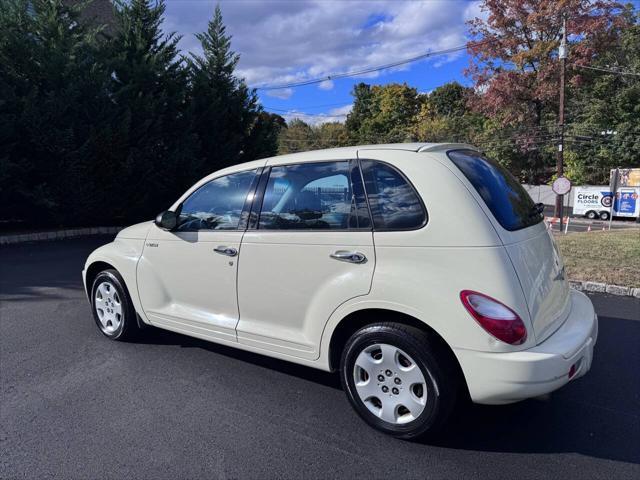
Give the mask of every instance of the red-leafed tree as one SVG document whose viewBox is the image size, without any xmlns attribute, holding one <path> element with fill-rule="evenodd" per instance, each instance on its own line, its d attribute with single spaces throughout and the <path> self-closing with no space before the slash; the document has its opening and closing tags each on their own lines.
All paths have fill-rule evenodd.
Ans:
<svg viewBox="0 0 640 480">
<path fill-rule="evenodd" d="M 467 46 L 472 59 L 466 73 L 473 79 L 478 94 L 471 97 L 472 107 L 490 117 L 499 127 L 494 138 L 488 141 L 491 147 L 502 149 L 512 146 L 518 153 L 519 165 L 511 165 L 513 170 L 520 170 L 523 177 L 542 179 L 550 172 L 544 165 L 552 162 L 551 152 L 556 132 L 559 91 L 559 72 L 558 49 L 561 37 L 562 19 L 566 14 L 569 53 L 567 64 L 567 80 L 569 88 L 579 88 L 582 81 L 582 67 L 590 64 L 595 56 L 619 39 L 619 30 L 628 24 L 628 16 L 623 15 L 623 6 L 614 0 L 484 0 L 481 7 L 484 16 L 468 22 L 472 39 Z"/>
</svg>

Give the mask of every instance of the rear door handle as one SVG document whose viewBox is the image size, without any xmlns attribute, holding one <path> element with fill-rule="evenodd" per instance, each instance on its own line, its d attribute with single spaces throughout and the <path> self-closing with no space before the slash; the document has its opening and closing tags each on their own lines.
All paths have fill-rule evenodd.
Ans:
<svg viewBox="0 0 640 480">
<path fill-rule="evenodd" d="M 340 250 L 330 254 L 330 257 L 336 260 L 341 261 L 359 264 L 364 263 L 368 260 L 365 255 L 359 252 L 355 251 L 346 251 Z"/>
<path fill-rule="evenodd" d="M 215 252 L 220 254 L 225 255 L 232 257 L 236 256 L 238 252 L 236 248 L 225 246 L 219 246 L 215 248 L 214 249 Z"/>
</svg>

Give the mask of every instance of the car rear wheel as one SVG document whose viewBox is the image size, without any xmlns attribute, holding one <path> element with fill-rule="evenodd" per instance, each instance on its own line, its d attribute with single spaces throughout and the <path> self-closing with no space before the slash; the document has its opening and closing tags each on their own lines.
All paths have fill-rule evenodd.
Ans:
<svg viewBox="0 0 640 480">
<path fill-rule="evenodd" d="M 128 340 L 132 338 L 138 333 L 139 329 L 137 322 L 136 313 L 123 280 L 117 271 L 112 268 L 99 273 L 94 280 L 91 292 L 91 303 L 93 316 L 99 329 L 104 335 L 113 340 Z"/>
<path fill-rule="evenodd" d="M 459 383 L 458 376 L 442 346 L 426 332 L 416 328 L 394 323 L 380 323 L 368 326 L 356 332 L 348 341 L 343 352 L 341 364 L 341 378 L 344 389 L 354 409 L 368 424 L 381 431 L 399 438 L 414 439 L 434 433 L 445 423 L 455 403 Z"/>
<path fill-rule="evenodd" d="M 603 212 L 600 212 L 599 216 L 601 220 L 608 220 L 610 217 L 610 213 L 606 211 L 601 211 Z"/>
</svg>

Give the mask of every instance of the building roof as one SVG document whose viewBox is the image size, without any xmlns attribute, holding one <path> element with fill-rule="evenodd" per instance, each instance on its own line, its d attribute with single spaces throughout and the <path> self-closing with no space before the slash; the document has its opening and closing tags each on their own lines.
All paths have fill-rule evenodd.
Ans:
<svg viewBox="0 0 640 480">
<path fill-rule="evenodd" d="M 114 6 L 111 0 L 93 0 L 87 3 L 86 0 L 64 0 L 64 3 L 70 6 L 76 6 L 79 4 L 83 4 L 80 14 L 80 18 L 83 23 L 96 27 L 100 25 L 104 27 L 103 33 L 111 35 L 115 32 L 115 15 Z"/>
</svg>

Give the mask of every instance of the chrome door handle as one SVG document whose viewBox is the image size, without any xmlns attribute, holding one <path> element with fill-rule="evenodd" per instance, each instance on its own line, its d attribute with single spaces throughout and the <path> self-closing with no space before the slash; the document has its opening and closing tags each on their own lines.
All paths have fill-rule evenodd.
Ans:
<svg viewBox="0 0 640 480">
<path fill-rule="evenodd" d="M 359 264 L 364 263 L 368 260 L 365 255 L 359 252 L 351 251 L 344 251 L 340 250 L 330 254 L 330 257 L 336 260 L 341 261 Z"/>
<path fill-rule="evenodd" d="M 223 246 L 219 246 L 213 249 L 217 253 L 225 255 L 232 257 L 237 255 L 238 253 L 237 249 L 232 247 Z"/>
</svg>

